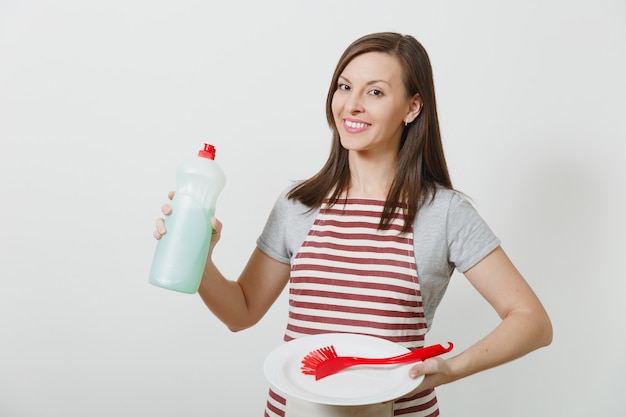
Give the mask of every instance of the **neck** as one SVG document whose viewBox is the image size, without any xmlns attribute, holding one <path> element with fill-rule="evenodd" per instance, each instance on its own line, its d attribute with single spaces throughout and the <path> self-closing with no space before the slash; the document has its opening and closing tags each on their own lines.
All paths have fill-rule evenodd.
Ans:
<svg viewBox="0 0 626 417">
<path fill-rule="evenodd" d="M 351 176 L 349 189 L 347 191 L 347 195 L 351 197 L 367 198 L 385 200 L 394 177 L 396 164 L 396 159 L 395 155 L 370 157 L 350 151 L 349 162 Z"/>
</svg>

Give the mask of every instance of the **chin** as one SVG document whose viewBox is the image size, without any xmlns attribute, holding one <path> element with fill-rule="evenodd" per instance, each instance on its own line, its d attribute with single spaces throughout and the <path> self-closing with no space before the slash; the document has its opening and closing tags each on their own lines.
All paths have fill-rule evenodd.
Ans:
<svg viewBox="0 0 626 417">
<path fill-rule="evenodd" d="M 341 144 L 343 148 L 349 151 L 357 151 L 361 150 L 360 147 L 356 146 L 355 145 L 348 142 L 342 141 L 341 140 Z"/>
<path fill-rule="evenodd" d="M 343 148 L 344 148 L 351 151 L 356 151 L 363 150 L 363 141 L 361 140 L 357 140 L 356 138 L 352 138 L 344 136 L 340 136 L 340 142 Z"/>
</svg>

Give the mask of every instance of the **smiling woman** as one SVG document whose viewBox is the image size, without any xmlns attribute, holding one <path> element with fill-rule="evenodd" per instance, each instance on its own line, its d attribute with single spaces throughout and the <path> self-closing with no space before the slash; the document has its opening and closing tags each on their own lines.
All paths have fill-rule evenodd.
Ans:
<svg viewBox="0 0 626 417">
<path fill-rule="evenodd" d="M 422 108 L 422 101 L 419 95 L 407 96 L 403 81 L 402 67 L 396 57 L 387 53 L 371 52 L 356 57 L 347 66 L 339 77 L 339 83 L 333 96 L 331 106 L 335 125 L 340 132 L 341 144 L 346 150 L 355 151 L 354 155 L 374 153 L 379 155 L 390 154 L 393 161 L 396 157 L 404 127 L 415 120 Z M 385 194 L 377 196 L 384 198 Z"/>
<path fill-rule="evenodd" d="M 377 197 L 386 201 L 381 220 L 381 226 L 386 224 L 394 215 L 398 201 L 405 204 L 408 217 L 403 230 L 407 232 L 426 194 L 433 191 L 436 185 L 451 189 L 452 185 L 442 147 L 431 63 L 426 50 L 415 38 L 394 33 L 375 33 L 356 40 L 345 50 L 338 63 L 332 77 L 326 100 L 326 118 L 333 132 L 330 157 L 318 174 L 294 189 L 290 196 L 311 207 L 320 205 L 330 195 L 331 203 L 350 187 L 356 187 L 358 164 L 348 162 L 348 157 L 361 156 L 361 162 L 372 162 L 373 167 L 367 166 L 362 172 L 376 172 L 381 166 L 378 160 L 385 160 L 387 174 L 382 176 L 374 174 L 358 183 L 367 195 L 376 193 Z M 377 129 L 381 130 L 378 140 L 392 142 L 400 130 L 399 141 L 383 153 L 349 152 L 343 142 L 348 140 L 350 132 L 346 131 L 341 135 L 340 129 L 345 126 L 342 117 L 348 117 L 348 123 L 354 120 L 379 117 Z M 344 101 L 360 103 L 358 108 L 339 109 Z M 363 91 L 355 93 L 349 79 L 363 84 Z M 371 97 L 371 101 L 363 99 L 363 95 Z M 387 120 L 383 120 L 385 111 L 389 115 Z M 356 113 L 349 117 L 345 111 Z M 381 84 L 376 86 L 369 83 Z"/>
<path fill-rule="evenodd" d="M 426 51 L 414 37 L 389 32 L 370 34 L 354 41 L 342 55 L 332 78 L 326 102 L 327 120 L 334 134 L 329 159 L 316 175 L 287 188 L 277 200 L 244 271 L 235 282 L 225 278 L 212 260 L 213 249 L 221 236 L 221 223 L 213 218 L 214 233 L 199 292 L 206 306 L 234 332 L 257 324 L 285 288 L 289 284 L 289 310 L 284 342 L 315 335 L 338 333 L 366 335 L 381 338 L 411 350 L 422 348 L 437 308 L 455 268 L 467 278 L 502 319 L 497 327 L 469 348 L 451 359 L 431 358 L 410 368 L 407 377 L 421 380 L 415 390 L 392 401 L 370 405 L 333 406 L 325 403 L 322 408 L 272 388 L 267 398 L 266 417 L 337 416 L 357 415 L 379 417 L 403 416 L 423 417 L 440 415 L 434 388 L 520 357 L 552 341 L 551 323 L 541 303 L 502 249 L 499 240 L 469 202 L 451 186 L 440 137 L 431 67 Z M 157 222 L 157 239 L 166 232 L 161 218 Z M 166 216 L 172 212 L 168 204 L 163 211 Z"/>
</svg>

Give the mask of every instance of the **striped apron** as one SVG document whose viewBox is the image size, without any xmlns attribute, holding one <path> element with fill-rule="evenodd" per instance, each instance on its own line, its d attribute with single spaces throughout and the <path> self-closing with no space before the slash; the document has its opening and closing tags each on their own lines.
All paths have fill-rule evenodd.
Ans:
<svg viewBox="0 0 626 417">
<path fill-rule="evenodd" d="M 402 211 L 398 210 L 388 230 L 377 230 L 385 201 L 365 199 L 342 199 L 333 206 L 323 205 L 292 265 L 289 292 L 289 315 L 284 340 L 289 341 L 302 336 L 334 332 L 362 334 L 383 338 L 411 349 L 422 348 L 427 327 L 415 262 L 412 232 L 402 234 L 403 218 Z M 436 417 L 439 413 L 434 389 L 392 402 L 367 406 L 333 406 L 314 404 L 291 398 L 284 394 L 270 390 L 264 417 L 340 417 L 349 416 L 372 417 Z"/>
</svg>

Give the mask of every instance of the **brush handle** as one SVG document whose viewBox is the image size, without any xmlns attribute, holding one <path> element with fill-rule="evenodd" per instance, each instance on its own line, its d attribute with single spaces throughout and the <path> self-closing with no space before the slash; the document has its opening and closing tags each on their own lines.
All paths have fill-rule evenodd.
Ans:
<svg viewBox="0 0 626 417">
<path fill-rule="evenodd" d="M 448 342 L 449 347 L 445 347 L 440 344 L 433 345 L 413 350 L 404 354 L 385 358 L 371 358 L 349 357 L 352 359 L 359 362 L 359 364 L 369 365 L 382 364 L 394 364 L 415 362 L 420 361 L 449 352 L 453 349 L 453 342 Z"/>
</svg>

